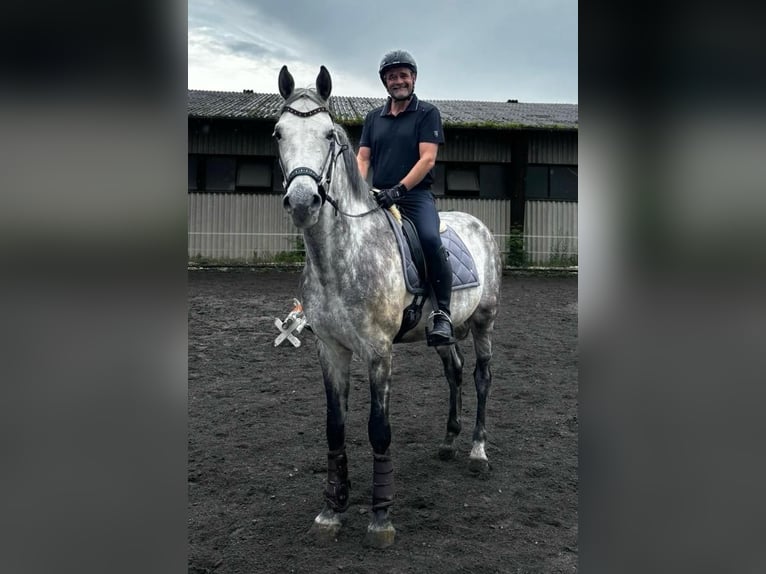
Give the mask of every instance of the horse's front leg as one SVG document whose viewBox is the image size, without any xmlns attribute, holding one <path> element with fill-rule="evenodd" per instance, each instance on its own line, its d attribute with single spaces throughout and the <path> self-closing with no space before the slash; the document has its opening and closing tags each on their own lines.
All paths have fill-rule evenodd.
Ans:
<svg viewBox="0 0 766 574">
<path fill-rule="evenodd" d="M 325 344 L 319 341 L 319 359 L 322 371 L 326 395 L 326 434 L 328 446 L 328 454 L 327 479 L 324 492 L 325 506 L 315 518 L 312 531 L 321 541 L 334 540 L 337 536 L 342 525 L 342 517 L 349 505 L 349 496 L 350 482 L 348 478 L 348 467 L 345 446 L 345 426 L 348 402 L 351 352 L 342 348 Z"/>
<path fill-rule="evenodd" d="M 378 548 L 384 548 L 394 543 L 395 530 L 389 516 L 390 508 L 393 503 L 394 497 L 393 466 L 389 451 L 391 432 L 389 421 L 389 396 L 391 377 L 391 346 L 389 345 L 383 355 L 373 357 L 368 361 L 371 397 L 370 415 L 368 422 L 368 434 L 373 453 L 372 516 L 365 539 L 365 544 Z"/>
</svg>

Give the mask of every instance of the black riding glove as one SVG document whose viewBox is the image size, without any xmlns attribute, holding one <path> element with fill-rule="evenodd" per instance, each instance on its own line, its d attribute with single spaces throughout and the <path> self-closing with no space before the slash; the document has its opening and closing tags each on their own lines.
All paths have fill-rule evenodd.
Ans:
<svg viewBox="0 0 766 574">
<path fill-rule="evenodd" d="M 375 199 L 380 206 L 387 209 L 391 207 L 395 203 L 404 196 L 407 191 L 406 186 L 402 183 L 400 183 L 393 187 L 394 188 L 380 190 L 378 193 L 374 194 Z"/>
</svg>

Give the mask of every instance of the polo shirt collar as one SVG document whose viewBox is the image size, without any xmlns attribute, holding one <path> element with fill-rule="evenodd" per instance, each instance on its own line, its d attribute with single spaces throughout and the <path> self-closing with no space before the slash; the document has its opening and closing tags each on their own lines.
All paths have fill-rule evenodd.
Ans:
<svg viewBox="0 0 766 574">
<path fill-rule="evenodd" d="M 414 111 L 418 109 L 419 102 L 417 97 L 413 91 L 412 97 L 407 107 L 404 112 Z M 389 115 L 391 106 L 392 98 L 388 96 L 385 104 L 381 112 L 381 116 L 385 116 Z"/>
</svg>

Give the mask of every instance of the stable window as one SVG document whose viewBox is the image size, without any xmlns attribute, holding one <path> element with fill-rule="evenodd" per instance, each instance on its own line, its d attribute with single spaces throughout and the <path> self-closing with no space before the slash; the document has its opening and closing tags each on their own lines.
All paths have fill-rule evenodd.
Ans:
<svg viewBox="0 0 766 574">
<path fill-rule="evenodd" d="M 506 199 L 510 194 L 506 190 L 507 186 L 506 169 L 502 164 L 481 164 L 479 168 L 479 180 L 481 183 L 481 188 L 480 197 L 490 199 Z"/>
<path fill-rule="evenodd" d="M 208 157 L 206 160 L 206 183 L 205 188 L 210 191 L 235 191 L 236 159 L 232 157 Z"/>
<path fill-rule="evenodd" d="M 578 201 L 578 183 L 577 166 L 560 165 L 550 166 L 538 166 L 527 166 L 525 188 L 525 199 L 545 199 L 569 201 Z"/>
<path fill-rule="evenodd" d="M 198 174 L 197 172 L 199 163 L 197 156 L 193 155 L 188 155 L 188 191 L 194 191 L 198 189 Z"/>
<path fill-rule="evenodd" d="M 548 166 L 528 166 L 526 171 L 525 192 L 526 199 L 548 199 L 549 177 L 549 171 Z"/>
<path fill-rule="evenodd" d="M 576 166 L 563 166 L 551 166 L 550 171 L 550 198 L 553 199 L 573 201 L 577 201 L 578 197 L 578 178 Z"/>
<path fill-rule="evenodd" d="M 446 167 L 446 186 L 445 195 L 449 196 L 466 197 L 479 197 L 480 188 L 479 183 L 479 171 L 478 166 L 463 166 Z"/>
<path fill-rule="evenodd" d="M 237 189 L 246 188 L 263 188 L 270 189 L 272 185 L 272 173 L 273 167 L 272 162 L 268 161 L 248 159 L 242 159 L 238 165 L 236 185 Z"/>
<path fill-rule="evenodd" d="M 281 187 L 281 178 L 275 177 L 279 170 L 278 164 L 273 157 L 251 157 L 189 155 L 188 180 L 188 191 L 231 192 L 235 191 L 244 192 L 266 192 L 279 191 Z"/>
</svg>

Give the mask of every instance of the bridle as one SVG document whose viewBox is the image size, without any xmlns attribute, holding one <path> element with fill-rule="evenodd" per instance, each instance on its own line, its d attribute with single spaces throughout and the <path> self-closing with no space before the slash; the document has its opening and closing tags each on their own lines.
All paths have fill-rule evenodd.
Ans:
<svg viewBox="0 0 766 574">
<path fill-rule="evenodd" d="M 350 217 L 361 217 L 377 210 L 379 206 L 360 214 L 352 214 L 344 212 L 340 209 L 337 203 L 329 194 L 332 182 L 332 175 L 335 164 L 342 153 L 348 149 L 348 144 L 344 144 L 339 141 L 337 133 L 333 128 L 333 134 L 328 151 L 319 174 L 309 167 L 297 167 L 285 176 L 285 169 L 280 155 L 279 164 L 283 174 L 283 187 L 286 191 L 294 179 L 299 176 L 309 176 L 316 182 L 318 191 L 322 200 L 322 206 L 326 202 L 331 204 L 335 208 L 335 213 Z M 334 126 L 335 122 L 327 107 L 321 106 L 305 112 L 293 108 L 288 105 L 284 105 L 280 113 L 288 112 L 302 118 L 309 117 L 325 111 L 328 114 Z M 336 145 L 338 149 L 336 154 Z"/>
</svg>

